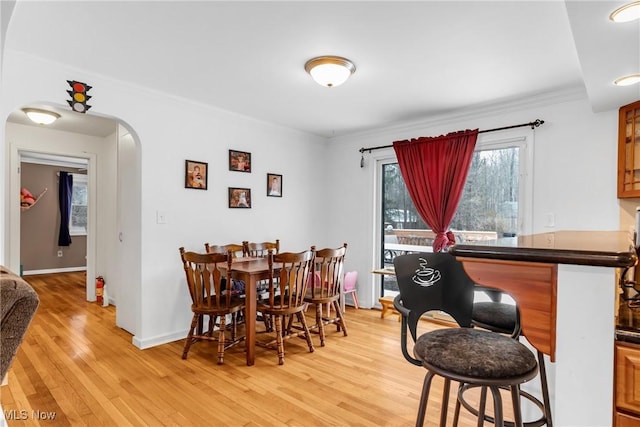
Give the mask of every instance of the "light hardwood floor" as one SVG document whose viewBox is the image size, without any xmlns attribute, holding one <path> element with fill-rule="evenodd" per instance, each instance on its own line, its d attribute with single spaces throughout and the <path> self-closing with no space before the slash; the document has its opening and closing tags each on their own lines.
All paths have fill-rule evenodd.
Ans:
<svg viewBox="0 0 640 427">
<path fill-rule="evenodd" d="M 115 308 L 85 302 L 82 272 L 24 277 L 40 295 L 41 304 L 9 373 L 9 383 L 1 388 L 1 403 L 9 426 L 241 426 L 413 426 L 425 371 L 405 361 L 400 351 L 400 324 L 393 315 L 381 320 L 379 310 L 347 308 L 348 336 L 337 333 L 335 327 L 328 328 L 327 346 L 319 348 L 319 341 L 315 335 L 316 352 L 310 354 L 303 339 L 285 341 L 285 365 L 278 366 L 276 353 L 258 347 L 255 367 L 246 366 L 242 345 L 226 351 L 224 365 L 216 365 L 216 344 L 202 342 L 194 344 L 186 361 L 181 359 L 184 340 L 141 351 L 131 344 L 132 335 L 115 326 Z M 441 384 L 438 380 L 434 385 L 427 425 L 437 425 Z M 463 412 L 462 427 L 475 425 L 475 420 Z M 438 326 L 424 321 L 426 329 Z"/>
</svg>

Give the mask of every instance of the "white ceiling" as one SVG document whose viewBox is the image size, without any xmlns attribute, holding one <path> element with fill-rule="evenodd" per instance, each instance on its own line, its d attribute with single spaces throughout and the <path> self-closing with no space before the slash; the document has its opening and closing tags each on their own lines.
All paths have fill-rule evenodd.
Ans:
<svg viewBox="0 0 640 427">
<path fill-rule="evenodd" d="M 611 82 L 622 74 L 640 72 L 640 22 L 615 25 L 608 20 L 609 13 L 625 1 L 389 1 L 297 1 L 137 1 L 103 2 L 18 1 L 9 25 L 5 48 L 28 53 L 85 70 L 277 124 L 328 137 L 352 133 L 439 116 L 566 89 L 586 88 L 594 112 L 609 110 L 640 99 L 640 86 L 617 88 Z M 356 64 L 356 72 L 343 86 L 327 89 L 314 83 L 304 69 L 305 62 L 312 57 L 329 54 L 347 57 Z M 86 115 L 70 113 L 71 118 L 96 118 L 94 112 L 99 111 L 100 99 L 95 97 L 88 103 L 95 107 Z M 18 112 L 10 120 L 22 120 Z M 61 94 L 60 104 L 64 104 L 66 94 Z"/>
</svg>

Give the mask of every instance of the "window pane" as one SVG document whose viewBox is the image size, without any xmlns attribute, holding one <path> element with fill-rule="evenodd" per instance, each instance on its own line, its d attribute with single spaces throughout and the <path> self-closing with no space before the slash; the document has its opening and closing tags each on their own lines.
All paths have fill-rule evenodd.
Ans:
<svg viewBox="0 0 640 427">
<path fill-rule="evenodd" d="M 79 184 L 74 183 L 73 187 L 72 198 L 72 205 L 87 205 L 87 187 L 86 183 L 77 183 Z"/>
<path fill-rule="evenodd" d="M 87 225 L 87 206 L 73 205 L 71 213 L 71 228 L 76 229 L 80 229 L 86 233 Z"/>
<path fill-rule="evenodd" d="M 87 175 L 73 174 L 74 179 L 73 181 L 71 215 L 69 227 L 71 235 L 87 235 L 87 214 L 88 194 Z"/>
<path fill-rule="evenodd" d="M 470 232 L 460 236 L 462 240 L 479 240 L 507 236 L 515 236 L 517 232 L 518 205 L 519 195 L 519 147 L 510 147 L 510 148 L 476 151 L 474 155 L 461 200 L 451 225 L 451 229 Z M 471 233 L 474 231 L 487 233 Z"/>
<path fill-rule="evenodd" d="M 419 216 L 410 197 L 400 171 L 398 163 L 392 163 L 383 165 L 383 172 L 384 176 L 383 185 L 384 202 L 383 207 L 383 213 L 385 229 L 389 228 L 400 229 L 424 229 L 428 228 Z"/>
<path fill-rule="evenodd" d="M 429 251 L 432 243 L 431 234 L 427 226 L 418 214 L 408 192 L 400 171 L 398 163 L 389 163 L 382 166 L 383 178 L 382 182 L 383 204 L 382 234 L 384 238 L 382 244 L 382 256 L 381 265 L 388 267 L 393 266 L 393 259 L 398 255 L 414 251 Z M 383 275 L 381 281 L 381 296 L 397 294 L 398 290 L 396 278 L 392 275 Z"/>
</svg>

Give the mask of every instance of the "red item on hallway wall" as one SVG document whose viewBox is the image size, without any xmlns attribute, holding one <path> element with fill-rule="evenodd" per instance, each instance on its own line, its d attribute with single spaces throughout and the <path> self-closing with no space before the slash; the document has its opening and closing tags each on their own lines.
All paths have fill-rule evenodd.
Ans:
<svg viewBox="0 0 640 427">
<path fill-rule="evenodd" d="M 102 305 L 103 301 L 103 294 L 105 283 L 105 282 L 102 276 L 98 276 L 96 279 L 96 293 L 97 303 L 101 305 Z"/>
</svg>

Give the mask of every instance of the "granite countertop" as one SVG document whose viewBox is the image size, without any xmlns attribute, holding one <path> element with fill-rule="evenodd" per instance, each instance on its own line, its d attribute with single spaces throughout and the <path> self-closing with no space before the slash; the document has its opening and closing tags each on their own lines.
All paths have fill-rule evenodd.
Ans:
<svg viewBox="0 0 640 427">
<path fill-rule="evenodd" d="M 632 235 L 628 232 L 620 231 L 556 231 L 544 233 L 457 244 L 449 248 L 449 253 L 458 257 L 478 258 L 547 263 L 601 266 L 612 267 L 629 267 L 635 265 L 637 257 Z"/>
</svg>

